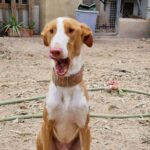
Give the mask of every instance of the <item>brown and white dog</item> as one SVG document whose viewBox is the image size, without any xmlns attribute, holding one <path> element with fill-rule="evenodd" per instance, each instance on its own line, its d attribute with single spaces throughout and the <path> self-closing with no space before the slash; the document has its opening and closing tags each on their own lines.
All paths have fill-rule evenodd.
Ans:
<svg viewBox="0 0 150 150">
<path fill-rule="evenodd" d="M 49 87 L 49 91 L 47 95 L 43 116 L 44 121 L 36 141 L 37 150 L 90 150 L 90 130 L 88 126 L 89 120 L 89 112 L 88 97 L 87 93 L 82 77 L 83 66 L 82 53 L 81 47 L 83 43 L 90 47 L 92 46 L 93 42 L 92 32 L 89 27 L 73 19 L 65 17 L 61 17 L 52 21 L 45 26 L 41 34 L 42 35 L 45 46 L 48 46 L 50 50 L 50 56 L 52 63 L 53 70 L 52 81 Z"/>
</svg>

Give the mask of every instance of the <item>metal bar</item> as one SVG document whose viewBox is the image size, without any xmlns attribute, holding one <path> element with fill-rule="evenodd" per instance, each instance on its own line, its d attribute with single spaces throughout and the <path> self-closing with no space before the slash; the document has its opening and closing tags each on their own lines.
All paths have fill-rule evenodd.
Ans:
<svg viewBox="0 0 150 150">
<path fill-rule="evenodd" d="M 116 17 L 115 28 L 115 32 L 117 36 L 119 33 L 119 24 L 120 12 L 121 4 L 121 0 L 117 0 L 117 6 Z"/>
</svg>

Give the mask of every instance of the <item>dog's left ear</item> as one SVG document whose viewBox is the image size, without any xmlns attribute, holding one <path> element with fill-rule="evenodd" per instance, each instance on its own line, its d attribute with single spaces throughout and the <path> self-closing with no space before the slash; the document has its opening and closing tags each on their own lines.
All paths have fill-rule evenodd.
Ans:
<svg viewBox="0 0 150 150">
<path fill-rule="evenodd" d="M 81 33 L 82 31 L 81 37 L 83 41 L 83 43 L 85 43 L 88 47 L 92 47 L 93 43 L 93 35 L 91 29 L 86 25 L 82 23 L 81 24 Z"/>
<path fill-rule="evenodd" d="M 46 24 L 42 32 L 41 33 L 42 38 L 45 46 L 49 46 L 50 42 L 50 34 L 48 30 L 48 26 Z"/>
</svg>

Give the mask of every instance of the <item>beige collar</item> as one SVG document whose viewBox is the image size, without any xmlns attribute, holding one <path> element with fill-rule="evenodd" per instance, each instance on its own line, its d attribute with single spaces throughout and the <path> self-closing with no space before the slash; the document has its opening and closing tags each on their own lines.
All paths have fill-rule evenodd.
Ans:
<svg viewBox="0 0 150 150">
<path fill-rule="evenodd" d="M 58 76 L 53 69 L 52 78 L 52 79 L 55 85 L 63 87 L 69 87 L 74 86 L 78 84 L 82 81 L 83 75 L 83 66 L 80 71 L 77 73 L 66 77 L 62 76 Z"/>
</svg>

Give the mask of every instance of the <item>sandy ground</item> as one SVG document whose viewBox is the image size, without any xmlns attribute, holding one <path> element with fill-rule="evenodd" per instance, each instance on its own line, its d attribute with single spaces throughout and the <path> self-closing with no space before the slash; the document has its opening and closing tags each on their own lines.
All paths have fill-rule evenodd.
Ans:
<svg viewBox="0 0 150 150">
<path fill-rule="evenodd" d="M 122 39 L 111 37 L 109 38 L 105 38 L 95 39 L 93 48 L 89 49 L 84 46 L 83 48 L 85 55 L 85 65 L 84 78 L 88 87 L 105 86 L 108 81 L 112 79 L 118 81 L 120 87 L 141 90 L 141 91 L 150 92 L 150 44 L 149 40 L 133 39 Z M 32 97 L 40 95 L 45 95 L 47 92 L 51 74 L 50 67 L 50 62 L 48 58 L 48 49 L 44 47 L 42 41 L 38 36 L 34 38 L 0 38 L 0 100 Z M 136 119 L 115 120 L 97 119 L 92 118 L 90 123 L 92 134 L 92 139 L 91 150 L 150 150 L 150 118 Z M 116 93 L 108 93 L 104 91 L 99 91 L 97 92 L 89 92 L 91 113 L 104 114 L 133 114 L 150 113 L 150 97 L 142 95 L 126 93 L 122 98 Z M 0 125 L 0 150 L 35 150 L 35 137 L 39 130 L 42 119 L 30 119 L 28 120 L 1 122 Z M 12 105 L 0 106 L 0 117 L 24 114 L 32 114 L 42 112 L 43 106 L 43 100 L 28 102 Z"/>
</svg>

